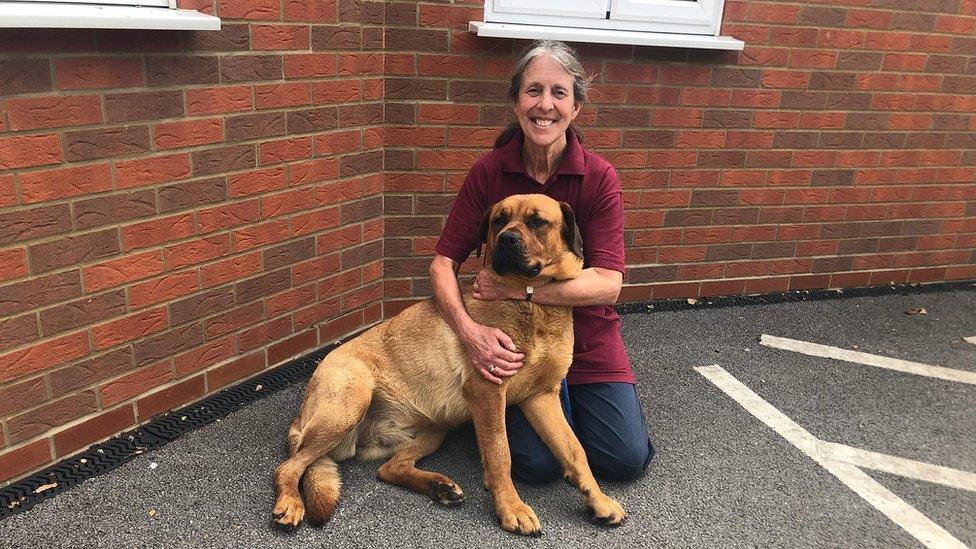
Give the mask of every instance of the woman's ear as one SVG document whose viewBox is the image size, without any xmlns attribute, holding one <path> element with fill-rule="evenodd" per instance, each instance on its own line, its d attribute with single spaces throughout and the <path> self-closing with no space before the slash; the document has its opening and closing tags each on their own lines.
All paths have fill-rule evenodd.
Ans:
<svg viewBox="0 0 976 549">
<path fill-rule="evenodd" d="M 562 237 L 568 248 L 579 258 L 583 260 L 582 235 L 575 221 L 575 215 L 570 205 L 565 202 L 560 202 L 560 206 L 563 216 L 563 225 L 561 233 Z"/>
<path fill-rule="evenodd" d="M 480 258 L 481 255 L 482 245 L 487 243 L 489 228 L 489 224 L 491 213 L 491 207 L 485 213 L 481 222 L 479 230 L 477 235 L 475 244 L 476 252 L 476 258 Z"/>
</svg>

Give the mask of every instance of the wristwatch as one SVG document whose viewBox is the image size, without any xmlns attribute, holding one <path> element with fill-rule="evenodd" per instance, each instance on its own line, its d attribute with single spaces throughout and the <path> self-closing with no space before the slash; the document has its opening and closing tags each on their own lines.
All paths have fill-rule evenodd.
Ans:
<svg viewBox="0 0 976 549">
<path fill-rule="evenodd" d="M 531 302 L 534 291 L 534 290 L 533 286 L 529 285 L 528 284 L 525 288 L 526 295 L 525 296 L 525 301 Z"/>
</svg>

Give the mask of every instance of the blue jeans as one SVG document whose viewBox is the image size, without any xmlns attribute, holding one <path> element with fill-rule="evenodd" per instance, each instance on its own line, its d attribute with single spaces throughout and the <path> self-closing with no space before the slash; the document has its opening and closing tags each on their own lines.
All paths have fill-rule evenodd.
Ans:
<svg viewBox="0 0 976 549">
<path fill-rule="evenodd" d="M 639 477 L 649 464 L 654 454 L 654 449 L 648 435 L 635 386 L 629 383 L 598 383 L 567 386 L 564 381 L 562 398 L 564 413 L 584 448 L 590 467 L 595 476 L 613 480 L 630 480 Z M 509 406 L 506 411 L 506 425 L 512 457 L 512 473 L 521 479 L 534 482 L 546 482 L 562 477 L 562 466 L 535 432 L 518 406 Z"/>
</svg>

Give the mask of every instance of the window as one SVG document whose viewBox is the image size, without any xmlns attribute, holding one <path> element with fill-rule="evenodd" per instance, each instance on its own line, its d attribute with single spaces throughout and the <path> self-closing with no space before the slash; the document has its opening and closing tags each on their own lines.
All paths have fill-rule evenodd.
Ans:
<svg viewBox="0 0 976 549">
<path fill-rule="evenodd" d="M 469 29 L 481 36 L 520 38 L 550 38 L 574 41 L 742 50 L 744 42 L 727 37 L 719 36 L 724 0 L 485 0 L 484 22 L 470 22 Z"/>
<path fill-rule="evenodd" d="M 194 10 L 178 9 L 175 0 L 70 0 L 55 2 L 48 0 L 20 0 L 16 1 L 0 1 L 0 27 L 15 28 L 92 28 L 125 29 L 188 30 L 220 30 L 220 19 Z"/>
</svg>

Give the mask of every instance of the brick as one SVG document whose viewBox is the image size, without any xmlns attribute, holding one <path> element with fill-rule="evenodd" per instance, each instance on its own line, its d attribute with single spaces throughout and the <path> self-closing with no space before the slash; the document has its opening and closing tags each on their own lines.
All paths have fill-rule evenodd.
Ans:
<svg viewBox="0 0 976 549">
<path fill-rule="evenodd" d="M 107 122 L 127 122 L 179 117 L 184 114 L 183 94 L 180 90 L 168 91 L 136 92 L 128 93 L 106 94 L 104 98 Z"/>
<path fill-rule="evenodd" d="M 198 289 L 197 273 L 193 271 L 169 274 L 160 278 L 136 284 L 129 288 L 129 303 L 131 308 L 136 309 L 186 295 Z"/>
<path fill-rule="evenodd" d="M 193 207 L 197 207 L 207 204 L 222 202 L 227 198 L 227 183 L 223 177 L 214 177 L 206 179 L 168 185 L 159 188 L 158 192 L 159 198 L 159 209 L 161 213 L 181 210 Z"/>
<path fill-rule="evenodd" d="M 113 351 L 87 359 L 72 365 L 52 371 L 49 375 L 52 393 L 55 397 L 77 389 L 85 387 L 97 382 L 120 374 L 132 368 L 132 348 L 124 347 Z"/>
<path fill-rule="evenodd" d="M 102 231 L 67 237 L 41 244 L 37 244 L 29 247 L 31 272 L 39 273 L 74 265 L 118 254 L 121 250 L 117 229 L 108 229 Z"/>
<path fill-rule="evenodd" d="M 258 273 L 263 269 L 262 262 L 262 255 L 258 253 L 250 253 L 221 261 L 210 265 L 206 265 L 201 268 L 201 280 L 204 288 L 218 285 L 235 280 L 239 280 Z"/>
<path fill-rule="evenodd" d="M 266 360 L 264 351 L 259 351 L 236 359 L 207 372 L 207 386 L 211 390 L 227 386 L 242 379 L 250 377 L 262 371 L 266 366 Z"/>
<path fill-rule="evenodd" d="M 208 339 L 213 339 L 228 333 L 237 331 L 245 327 L 256 323 L 264 319 L 263 308 L 263 303 L 259 301 L 240 307 L 236 308 L 209 318 L 205 322 L 205 334 Z"/>
<path fill-rule="evenodd" d="M 124 291 L 118 290 L 76 300 L 40 311 L 40 323 L 42 332 L 45 336 L 49 336 L 90 325 L 89 324 L 126 313 L 126 303 Z"/>
<path fill-rule="evenodd" d="M 145 85 L 142 59 L 138 58 L 95 57 L 83 58 L 55 58 L 54 66 L 58 89 L 80 89 L 136 87 Z"/>
<path fill-rule="evenodd" d="M 32 408 L 41 404 L 47 400 L 47 391 L 44 377 L 37 377 L 20 382 L 8 385 L 0 390 L 0 417 L 10 416 L 14 413 Z"/>
<path fill-rule="evenodd" d="M 153 126 L 153 141 L 157 150 L 163 150 L 215 143 L 223 141 L 224 132 L 223 121 L 217 117 L 212 119 L 192 120 L 164 123 L 160 123 Z"/>
<path fill-rule="evenodd" d="M 309 48 L 310 38 L 308 26 L 261 24 L 253 24 L 251 31 L 252 49 L 257 50 L 303 50 Z"/>
<path fill-rule="evenodd" d="M 184 404 L 202 397 L 205 391 L 203 376 L 197 376 L 146 396 L 137 401 L 139 421 L 144 421 L 169 410 L 175 409 Z"/>
<path fill-rule="evenodd" d="M 269 347 L 267 361 L 269 365 L 275 365 L 287 359 L 303 353 L 316 346 L 318 342 L 315 330 L 308 330 L 297 334 L 281 342 L 275 344 Z"/>
<path fill-rule="evenodd" d="M 220 73 L 222 82 L 235 82 L 277 80 L 283 78 L 283 58 L 278 55 L 230 55 L 221 57 L 220 62 Z"/>
<path fill-rule="evenodd" d="M 80 229 L 97 227 L 103 225 L 116 224 L 154 215 L 156 214 L 155 192 L 151 190 L 143 190 L 139 191 L 117 194 L 82 200 L 75 202 L 72 207 L 75 226 Z"/>
<path fill-rule="evenodd" d="M 259 161 L 261 165 L 265 165 L 298 160 L 312 157 L 313 138 L 309 137 L 302 137 L 263 142 L 259 146 Z"/>
<path fill-rule="evenodd" d="M 253 106 L 252 92 L 249 86 L 225 86 L 212 88 L 190 89 L 186 90 L 186 106 L 188 115 L 206 115 L 251 110 Z"/>
<path fill-rule="evenodd" d="M 179 378 L 204 369 L 237 355 L 234 336 L 230 336 L 210 342 L 196 349 L 175 356 L 173 360 L 175 375 Z"/>
<path fill-rule="evenodd" d="M 323 107 L 289 112 L 287 115 L 287 130 L 289 134 L 316 132 L 318 131 L 336 129 L 339 124 L 339 112 L 337 108 L 333 107 Z"/>
<path fill-rule="evenodd" d="M 255 222 L 261 218 L 260 199 L 253 199 L 248 201 L 217 206 L 199 211 L 197 217 L 199 232 L 206 233 L 230 228 Z"/>
<path fill-rule="evenodd" d="M 234 288 L 237 303 L 245 303 L 252 300 L 280 292 L 288 289 L 291 285 L 291 277 L 288 269 L 282 269 L 277 271 L 272 272 L 250 279 L 236 283 Z"/>
<path fill-rule="evenodd" d="M 97 164 L 84 166 L 34 172 L 21 175 L 21 191 L 24 203 L 40 202 L 99 192 L 112 189 L 112 176 L 109 164 Z"/>
<path fill-rule="evenodd" d="M 255 149 L 253 145 L 238 145 L 204 150 L 192 153 L 193 177 L 211 175 L 224 172 L 244 170 L 255 167 L 256 160 Z"/>
<path fill-rule="evenodd" d="M 113 321 L 92 327 L 92 344 L 97 349 L 104 349 L 166 329 L 168 325 L 165 307 L 160 309 L 148 310 Z"/>
<path fill-rule="evenodd" d="M 135 160 L 115 162 L 116 185 L 118 189 L 153 185 L 188 178 L 190 174 L 190 159 L 188 154 L 175 154 L 166 156 L 150 157 L 143 157 Z"/>
<path fill-rule="evenodd" d="M 28 135 L 0 138 L 0 169 L 10 169 L 39 166 L 63 162 L 60 139 L 56 134 L 47 134 L 45 135 Z"/>
<path fill-rule="evenodd" d="M 263 262 L 265 270 L 272 270 L 299 262 L 314 257 L 316 251 L 315 240 L 312 236 L 304 239 L 290 242 L 268 248 L 263 251 Z"/>
<path fill-rule="evenodd" d="M 191 236 L 195 233 L 193 214 L 185 213 L 135 224 L 122 228 L 122 239 L 127 252 L 136 249 L 150 247 Z"/>
<path fill-rule="evenodd" d="M 74 95 L 68 96 L 21 98 L 8 99 L 6 106 L 11 130 L 27 130 L 32 129 L 83 125 L 101 123 L 103 119 L 101 100 L 98 95 Z"/>
<path fill-rule="evenodd" d="M 29 342 L 36 341 L 40 336 L 37 317 L 34 313 L 12 317 L 0 320 L 0 347 L 7 348 L 13 348 Z"/>
<path fill-rule="evenodd" d="M 78 332 L 51 340 L 35 344 L 27 348 L 0 355 L 0 384 L 38 372 L 86 355 L 89 351 L 87 334 L 83 332 Z"/>
<path fill-rule="evenodd" d="M 255 103 L 257 109 L 267 109 L 302 106 L 311 104 L 311 84 L 304 82 L 295 82 L 291 83 L 280 83 L 255 86 Z"/>
<path fill-rule="evenodd" d="M 172 246 L 168 246 L 165 250 L 165 258 L 168 268 L 180 268 L 192 265 L 198 265 L 228 254 L 231 246 L 229 233 L 223 233 L 189 241 Z"/>
<path fill-rule="evenodd" d="M 217 84 L 219 80 L 218 65 L 218 58 L 214 56 L 193 56 L 183 55 L 179 56 L 146 57 L 148 84 L 153 87 L 194 85 L 205 84 Z"/>
<path fill-rule="evenodd" d="M 64 139 L 65 160 L 76 161 L 133 154 L 141 154 L 148 153 L 151 147 L 148 126 L 122 126 L 122 127 L 66 132 Z"/>
<path fill-rule="evenodd" d="M 35 93 L 53 90 L 49 60 L 41 58 L 15 59 L 0 59 L 0 73 L 3 77 L 0 81 L 0 95 L 9 97 L 20 94 Z M 2 48 L 7 52 L 7 48 Z"/>
<path fill-rule="evenodd" d="M 335 76 L 338 74 L 338 58 L 336 54 L 332 53 L 307 53 L 305 54 L 293 54 L 284 56 L 284 72 L 285 78 L 311 78 Z"/>
<path fill-rule="evenodd" d="M 51 461 L 51 453 L 50 442 L 46 439 L 42 439 L 12 450 L 0 454 L 0 482 L 15 478 Z"/>
<path fill-rule="evenodd" d="M 132 344 L 135 364 L 139 366 L 144 366 L 169 357 L 182 351 L 188 350 L 203 343 L 203 332 L 200 322 L 179 327 L 156 334 Z"/>
<path fill-rule="evenodd" d="M 259 20 L 276 20 L 281 18 L 281 8 L 279 0 L 217 0 L 217 15 L 223 18 L 234 19 Z"/>
<path fill-rule="evenodd" d="M 169 361 L 165 361 L 128 374 L 111 382 L 104 384 L 100 389 L 100 398 L 103 406 L 110 407 L 144 393 L 171 380 L 173 375 L 172 367 Z"/>
<path fill-rule="evenodd" d="M 38 436 L 67 423 L 94 412 L 98 410 L 95 393 L 90 391 L 68 396 L 48 403 L 42 406 L 11 418 L 7 422 L 10 435 L 10 442 L 17 443 Z"/>
<path fill-rule="evenodd" d="M 138 280 L 163 273 L 163 260 L 159 250 L 130 255 L 89 266 L 84 269 L 84 279 L 85 287 L 88 292 L 93 292 L 121 284 Z"/>
<path fill-rule="evenodd" d="M 57 456 L 62 457 L 121 431 L 135 424 L 135 417 L 131 406 L 124 406 L 101 414 L 55 434 L 53 438 Z"/>
<path fill-rule="evenodd" d="M 289 230 L 289 221 L 278 220 L 233 231 L 233 247 L 235 251 L 246 250 L 265 245 L 286 240 L 292 235 Z M 336 223 L 331 224 L 334 225 L 338 222 L 336 217 Z"/>
<path fill-rule="evenodd" d="M 304 21 L 317 23 L 328 22 L 335 22 L 337 18 L 336 0 L 292 0 L 284 2 L 284 11 L 283 20 L 290 20 Z"/>
</svg>

